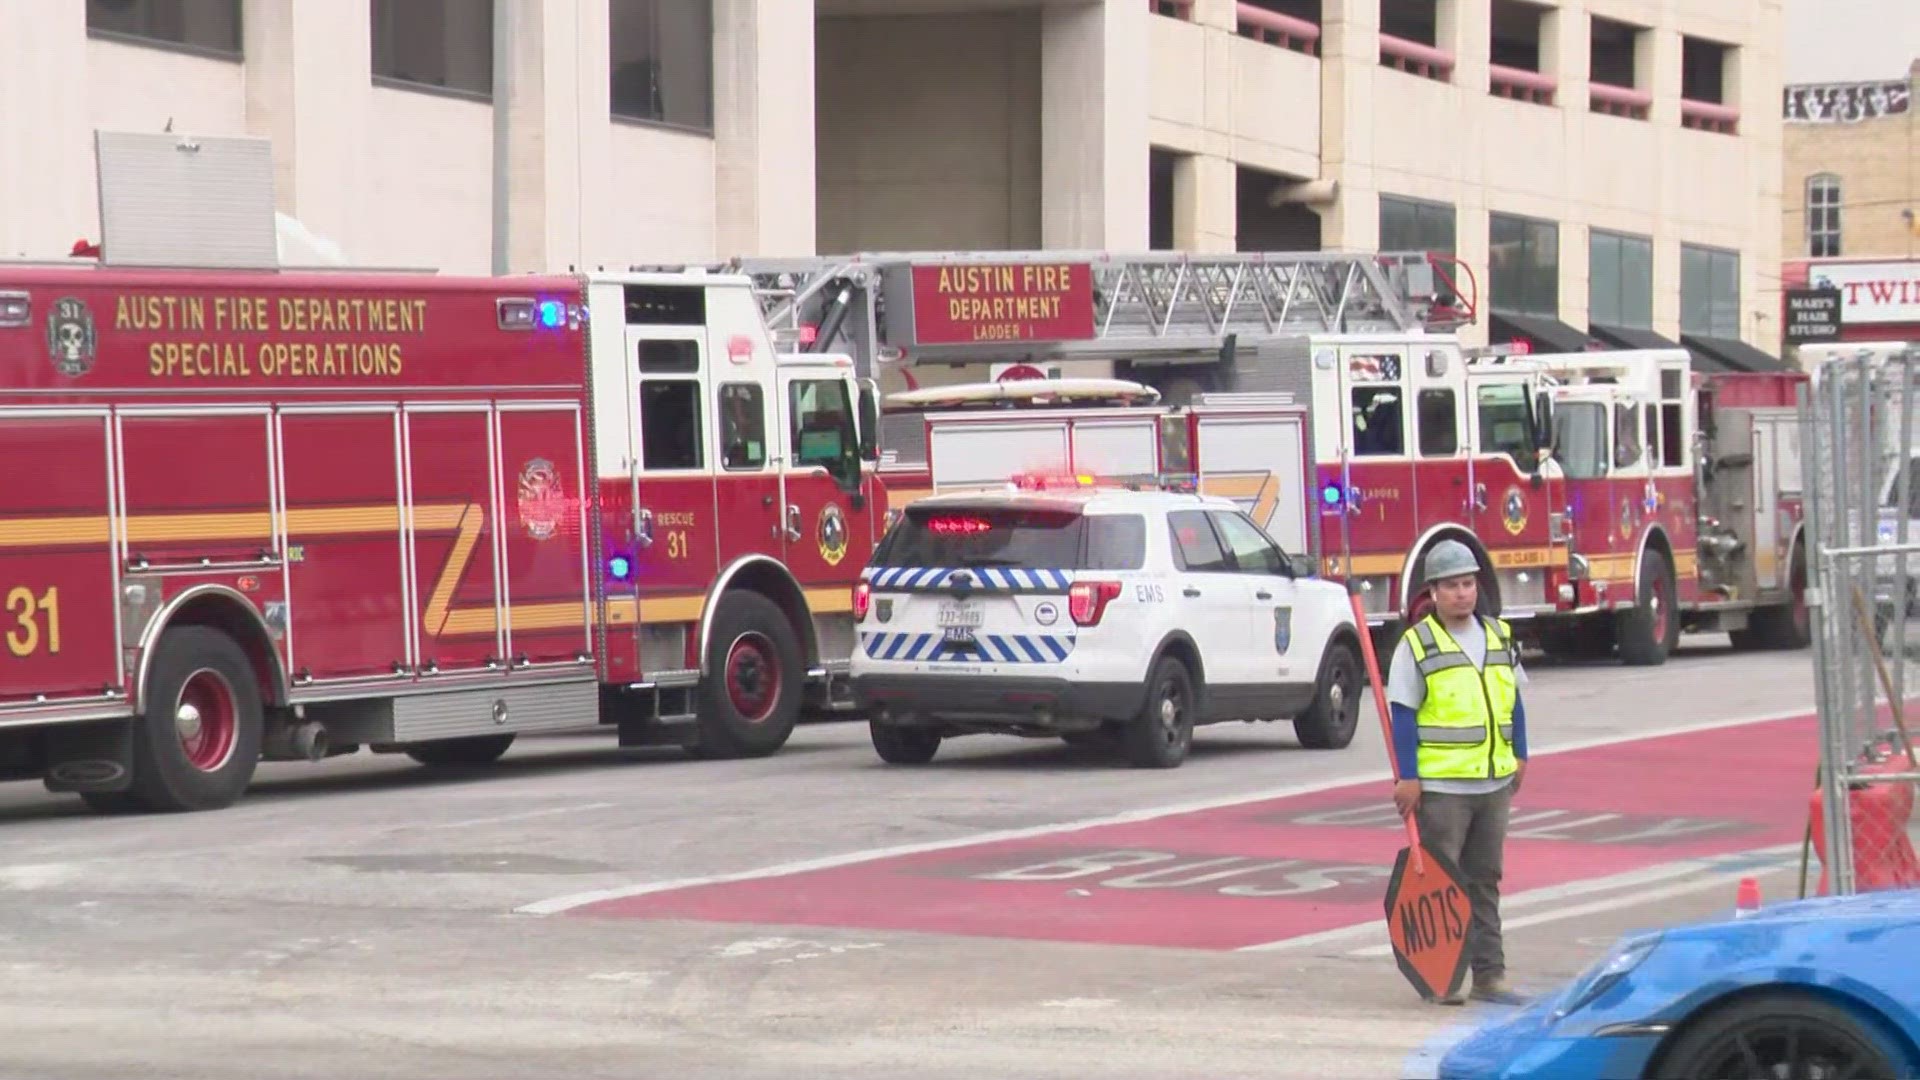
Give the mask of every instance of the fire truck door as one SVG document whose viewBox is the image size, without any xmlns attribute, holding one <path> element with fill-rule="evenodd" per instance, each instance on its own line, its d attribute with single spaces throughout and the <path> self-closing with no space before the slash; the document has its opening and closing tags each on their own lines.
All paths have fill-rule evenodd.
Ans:
<svg viewBox="0 0 1920 1080">
<path fill-rule="evenodd" d="M 649 670 L 678 667 L 687 660 L 681 628 L 698 620 L 706 593 L 718 572 L 714 472 L 709 463 L 710 397 L 705 328 L 649 325 L 628 328 L 628 373 L 633 420 L 629 425 L 629 496 L 634 507 L 629 525 L 634 535 L 632 578 L 638 598 L 638 620 L 642 627 L 643 665 Z"/>
<path fill-rule="evenodd" d="M 50 700 L 101 696 L 105 687 L 121 688 L 115 561 L 111 545 L 108 423 L 104 412 L 83 415 L 0 414 L 0 453 L 9 466 L 0 473 L 0 650 L 0 703 L 15 703 L 44 695 Z M 159 598 L 149 591 L 149 604 Z"/>
<path fill-rule="evenodd" d="M 1471 525 L 1488 496 L 1484 479 L 1476 476 L 1472 448 L 1463 416 L 1467 403 L 1461 399 L 1462 362 L 1457 350 L 1435 344 L 1410 350 L 1412 385 L 1412 431 L 1410 451 L 1417 461 L 1413 529 L 1417 536 L 1439 525 L 1453 523 Z"/>
<path fill-rule="evenodd" d="M 783 371 L 779 375 L 781 447 L 781 500 L 785 562 L 805 590 L 809 606 L 816 615 L 850 611 L 850 584 L 872 552 L 871 529 L 853 526 L 872 511 L 872 486 L 860 459 L 856 425 L 856 391 L 854 381 L 842 374 Z"/>
<path fill-rule="evenodd" d="M 1350 470 L 1346 541 L 1352 553 L 1355 575 L 1360 577 L 1397 576 L 1416 538 L 1417 481 L 1412 436 L 1414 428 L 1408 350 L 1403 346 L 1343 346 L 1339 371 L 1342 424 L 1340 448 Z M 1339 557 L 1340 524 L 1336 519 L 1324 530 L 1326 555 Z M 1339 487 L 1342 462 L 1335 460 L 1323 474 L 1323 482 Z"/>
<path fill-rule="evenodd" d="M 1539 476 L 1530 376 L 1518 373 L 1475 377 L 1472 381 L 1468 431 L 1473 452 L 1473 480 L 1476 497 L 1473 529 L 1502 562 L 1501 570 L 1535 569 L 1530 582 L 1539 582 L 1538 568 L 1550 561 L 1550 514 L 1560 503 L 1556 490 L 1559 482 Z M 1538 601 L 1538 597 L 1502 596 L 1509 608 Z"/>
</svg>

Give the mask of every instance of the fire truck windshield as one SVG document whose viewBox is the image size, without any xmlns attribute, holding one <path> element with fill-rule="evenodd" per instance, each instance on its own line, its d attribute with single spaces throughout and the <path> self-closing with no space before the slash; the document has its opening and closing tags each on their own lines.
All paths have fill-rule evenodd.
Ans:
<svg viewBox="0 0 1920 1080">
<path fill-rule="evenodd" d="M 1608 471 L 1607 433 L 1608 419 L 1605 405 L 1597 402 L 1566 401 L 1556 405 L 1553 428 L 1553 454 L 1568 479 L 1583 479 L 1603 477 Z"/>
</svg>

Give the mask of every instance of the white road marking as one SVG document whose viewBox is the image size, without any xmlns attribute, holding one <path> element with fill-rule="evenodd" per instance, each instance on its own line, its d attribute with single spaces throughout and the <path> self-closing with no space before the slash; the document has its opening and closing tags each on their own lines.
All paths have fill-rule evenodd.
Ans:
<svg viewBox="0 0 1920 1080">
<path fill-rule="evenodd" d="M 602 902 L 697 887 L 781 877 L 920 854 L 1070 833 L 1108 826 L 1140 823 L 1180 815 L 1268 801 L 1372 782 L 1381 783 L 1384 800 L 1389 779 L 1383 767 L 1367 771 L 1261 791 L 1167 805 L 1083 820 L 1003 830 L 938 840 L 855 851 L 743 871 L 642 883 L 558 896 L 526 904 L 514 909 L 518 914 L 551 915 Z M 1579 740 L 1535 751 L 1534 758 L 1639 741 L 1791 719 L 1810 718 L 1815 714 L 1807 708 L 1759 715 L 1698 722 L 1654 731 L 1637 731 Z"/>
<path fill-rule="evenodd" d="M 1782 859 L 1733 871 L 1707 872 L 1706 876 L 1682 881 L 1660 888 L 1629 892 L 1582 904 L 1556 908 L 1512 919 L 1502 919 L 1502 932 L 1559 920 L 1603 913 L 1716 888 L 1731 889 L 1730 882 L 1743 875 L 1756 875 L 1797 866 L 1797 860 Z M 1358 957 L 1379 957 L 1392 955 L 1392 944 L 1378 944 L 1350 951 L 1346 955 Z M 1797 853 L 1800 845 L 1789 845 L 1785 850 Z"/>
<path fill-rule="evenodd" d="M 602 802 L 573 806 L 568 806 L 485 817 L 419 825 L 414 828 L 430 830 L 453 829 L 513 822 L 563 814 L 615 808 L 618 804 Z"/>
<path fill-rule="evenodd" d="M 1800 844 L 1788 844 L 1712 857 L 1668 862 L 1604 877 L 1583 879 L 1521 892 L 1502 898 L 1502 913 L 1543 906 L 1558 901 L 1650 885 L 1704 874 L 1717 874 L 1713 881 L 1724 881 L 1726 877 L 1777 869 L 1779 859 L 1790 854 L 1797 857 Z M 1238 951 L 1256 952 L 1295 951 L 1342 944 L 1351 939 L 1368 939 L 1377 941 L 1385 937 L 1384 921 L 1373 920 L 1324 931 L 1241 947 Z M 1633 893 L 1617 907 L 1647 899 L 1652 893 Z M 1376 955 L 1373 946 L 1347 955 Z M 1503 919 L 1503 927 L 1526 925 L 1514 919 Z M 1388 955 L 1390 948 L 1376 954 Z"/>
</svg>

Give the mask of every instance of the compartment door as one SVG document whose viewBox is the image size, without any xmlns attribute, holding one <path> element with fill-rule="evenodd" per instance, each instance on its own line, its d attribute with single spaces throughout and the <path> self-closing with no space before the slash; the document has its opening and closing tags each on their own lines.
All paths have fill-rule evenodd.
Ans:
<svg viewBox="0 0 1920 1080">
<path fill-rule="evenodd" d="M 400 525 L 400 426 L 395 408 L 372 411 L 285 410 L 278 419 L 288 559 L 287 572 L 289 671 L 313 682 L 394 675 L 396 667 L 410 669 L 414 661 L 406 601 L 407 577 Z"/>
<path fill-rule="evenodd" d="M 592 648 L 585 510 L 587 506 L 581 416 L 576 406 L 501 406 L 497 417 L 505 523 L 501 535 L 506 588 L 508 653 L 516 667 L 550 665 L 583 667 L 591 663 Z"/>
<path fill-rule="evenodd" d="M 104 413 L 47 415 L 22 412 L 0 414 L 0 492 L 0 706 L 32 701 L 44 694 L 48 700 L 102 698 L 108 688 L 123 688 L 116 598 L 118 566 L 111 546 L 111 479 L 108 420 Z"/>
<path fill-rule="evenodd" d="M 409 408 L 404 418 L 410 527 L 407 539 L 413 582 L 410 601 L 422 676 L 504 668 L 505 629 L 501 611 L 496 527 L 499 515 L 491 409 L 485 404 Z"/>
</svg>

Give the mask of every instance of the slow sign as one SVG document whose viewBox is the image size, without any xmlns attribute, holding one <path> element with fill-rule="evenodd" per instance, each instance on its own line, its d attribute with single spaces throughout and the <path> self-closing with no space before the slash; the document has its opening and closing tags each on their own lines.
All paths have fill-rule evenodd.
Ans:
<svg viewBox="0 0 1920 1080">
<path fill-rule="evenodd" d="M 1398 968 L 1422 996 L 1430 999 L 1448 996 L 1460 989 L 1467 971 L 1466 939 L 1472 918 L 1471 900 L 1459 881 L 1458 868 L 1442 854 L 1421 846 L 1419 859 L 1413 859 L 1414 848 L 1401 848 L 1389 880 L 1385 903 L 1390 939 Z"/>
</svg>

